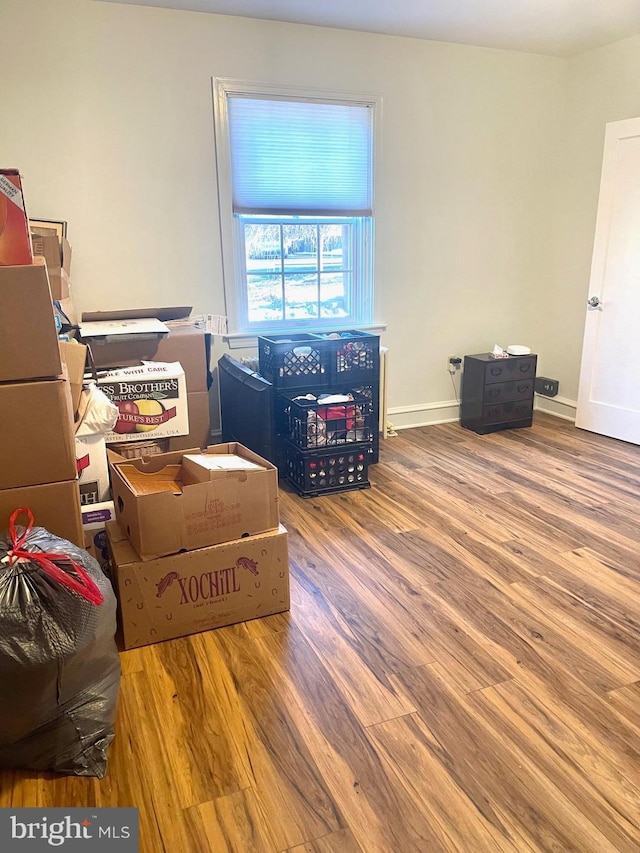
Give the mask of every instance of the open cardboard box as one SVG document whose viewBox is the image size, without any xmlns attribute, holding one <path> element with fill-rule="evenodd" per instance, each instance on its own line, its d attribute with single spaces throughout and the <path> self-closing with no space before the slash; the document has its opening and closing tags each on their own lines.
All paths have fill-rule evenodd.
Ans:
<svg viewBox="0 0 640 853">
<path fill-rule="evenodd" d="M 118 523 L 144 561 L 185 550 L 192 550 L 277 529 L 279 522 L 279 507 L 277 469 L 269 462 L 238 443 L 233 442 L 208 447 L 205 452 L 197 448 L 135 459 L 111 461 L 112 489 Z M 203 465 L 187 466 L 186 473 L 183 463 L 185 453 L 189 455 L 212 454 L 233 454 L 258 465 L 258 469 L 210 471 Z"/>
</svg>

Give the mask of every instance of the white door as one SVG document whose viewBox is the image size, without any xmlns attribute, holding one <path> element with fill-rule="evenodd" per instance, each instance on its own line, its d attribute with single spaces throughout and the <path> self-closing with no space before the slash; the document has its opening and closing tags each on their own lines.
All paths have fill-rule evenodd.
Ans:
<svg viewBox="0 0 640 853">
<path fill-rule="evenodd" d="M 576 423 L 578 427 L 640 445 L 640 118 L 608 123 L 606 130 L 599 202 L 598 208 L 583 348 Z"/>
</svg>

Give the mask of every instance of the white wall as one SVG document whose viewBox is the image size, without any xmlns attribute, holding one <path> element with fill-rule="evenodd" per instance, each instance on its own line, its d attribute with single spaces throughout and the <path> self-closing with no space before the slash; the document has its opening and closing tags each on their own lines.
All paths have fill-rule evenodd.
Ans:
<svg viewBox="0 0 640 853">
<path fill-rule="evenodd" d="M 548 374 L 560 379 L 560 394 L 570 400 L 577 400 L 579 373 L 599 190 L 606 122 L 640 116 L 640 35 L 579 56 L 570 61 L 567 85 L 567 103 L 562 131 L 564 167 L 561 184 L 561 203 L 558 209 L 557 230 L 554 239 L 556 255 L 556 272 L 542 301 L 549 308 L 545 312 L 543 347 L 545 364 L 550 365 Z"/>
<path fill-rule="evenodd" d="M 376 193 L 376 319 L 389 325 L 382 341 L 392 350 L 390 405 L 397 410 L 394 422 L 416 423 L 439 418 L 439 404 L 454 397 L 444 360 L 448 354 L 484 351 L 496 344 L 524 343 L 541 352 L 546 374 L 558 375 L 563 357 L 541 325 L 538 302 L 556 287 L 559 261 L 552 250 L 563 167 L 561 140 L 569 64 L 554 58 L 354 32 L 78 0 L 1 0 L 3 38 L 1 164 L 19 167 L 24 176 L 28 209 L 34 218 L 67 218 L 74 252 L 72 275 L 74 299 L 79 310 L 192 304 L 195 311 L 224 312 L 214 161 L 210 77 L 221 76 L 383 95 L 382 137 Z M 216 341 L 214 359 L 227 347 Z M 574 73 L 572 92 L 581 86 Z"/>
</svg>

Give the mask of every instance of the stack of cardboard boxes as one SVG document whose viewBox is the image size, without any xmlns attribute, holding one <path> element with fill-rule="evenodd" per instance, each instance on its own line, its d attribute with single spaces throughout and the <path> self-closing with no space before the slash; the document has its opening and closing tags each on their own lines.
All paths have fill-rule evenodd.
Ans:
<svg viewBox="0 0 640 853">
<path fill-rule="evenodd" d="M 83 541 L 74 440 L 73 407 L 70 384 L 63 370 L 46 265 L 43 259 L 37 257 L 32 263 L 16 265 L 0 265 L 0 410 L 0 441 L 4 450 L 0 470 L 0 529 L 6 529 L 10 515 L 17 507 L 28 507 L 33 512 L 36 524 L 82 547 Z"/>
<path fill-rule="evenodd" d="M 119 410 L 118 421 L 109 429 L 94 433 L 87 428 L 80 411 L 76 443 L 77 459 L 85 532 L 85 547 L 106 567 L 108 556 L 105 528 L 106 521 L 114 518 L 106 455 L 107 446 L 126 458 L 135 458 L 185 447 L 203 447 L 210 443 L 207 342 L 204 331 L 189 323 L 170 329 L 162 338 L 134 334 L 114 339 L 102 333 L 82 338 L 91 353 L 90 360 L 98 387 Z M 100 332 L 102 327 L 112 325 L 106 320 L 91 324 Z M 81 325 L 81 331 L 90 326 Z"/>
<path fill-rule="evenodd" d="M 0 471 L 0 529 L 6 529 L 10 515 L 19 507 L 31 509 L 37 525 L 92 552 L 107 569 L 107 556 L 118 595 L 123 644 L 125 649 L 289 610 L 287 531 L 279 524 L 278 473 L 272 464 L 238 443 L 210 446 L 208 342 L 205 332 L 187 321 L 172 325 L 163 337 L 91 342 L 98 386 L 119 408 L 111 414 L 115 434 L 87 427 L 86 403 L 92 392 L 82 388 L 87 346 L 59 339 L 60 317 L 75 321 L 69 288 L 70 245 L 42 224 L 30 233 L 18 170 L 0 170 L 0 440 L 4 449 Z M 160 372 L 173 369 L 177 376 L 175 394 L 169 394 L 168 375 L 161 394 L 150 387 Z M 111 486 L 105 441 L 111 437 L 112 443 Z M 176 427 L 164 432 L 155 426 L 174 420 Z M 151 379 L 140 379 L 145 370 L 155 374 Z"/>
<path fill-rule="evenodd" d="M 118 597 L 123 646 L 127 649 L 289 610 L 289 588 L 287 532 L 279 523 L 278 480 L 276 468 L 269 462 L 236 442 L 206 448 L 153 455 L 142 459 L 127 459 L 111 455 L 111 481 L 117 521 L 107 524 L 112 574 Z"/>
<path fill-rule="evenodd" d="M 74 440 L 74 418 L 80 400 L 86 355 L 86 347 L 59 334 L 67 312 L 73 315 L 69 281 L 71 249 L 65 235 L 66 222 L 34 222 L 28 219 L 20 175 L 17 169 L 0 169 L 0 370 L 0 437 L 5 451 L 0 469 L 0 528 L 5 527 L 10 513 L 20 506 L 32 509 L 37 524 L 81 546 L 83 542 Z"/>
<path fill-rule="evenodd" d="M 110 445 L 121 455 L 132 456 L 207 446 L 211 440 L 211 431 L 209 401 L 209 375 L 208 340 L 204 330 L 187 322 L 174 325 L 169 321 L 166 325 L 170 331 L 163 337 L 146 337 L 142 335 L 125 340 L 102 340 L 98 338 L 84 338 L 85 342 L 91 345 L 92 357 L 99 375 L 106 370 L 139 367 L 145 362 L 179 364 L 184 374 L 188 421 L 188 427 L 182 434 L 159 439 L 151 431 L 133 436 L 121 435 L 122 439 L 134 437 L 135 441 L 118 442 L 118 436 L 113 436 Z M 124 316 L 128 312 L 118 312 Z"/>
</svg>

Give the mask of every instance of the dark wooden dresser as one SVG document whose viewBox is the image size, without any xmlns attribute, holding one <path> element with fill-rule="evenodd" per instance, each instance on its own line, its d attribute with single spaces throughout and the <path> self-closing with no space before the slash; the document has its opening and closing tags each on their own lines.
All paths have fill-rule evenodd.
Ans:
<svg viewBox="0 0 640 853">
<path fill-rule="evenodd" d="M 489 353 L 465 355 L 461 395 L 461 426 L 480 434 L 513 428 L 529 427 L 532 423 L 534 392 L 537 358 L 535 354 L 495 358 Z"/>
</svg>

